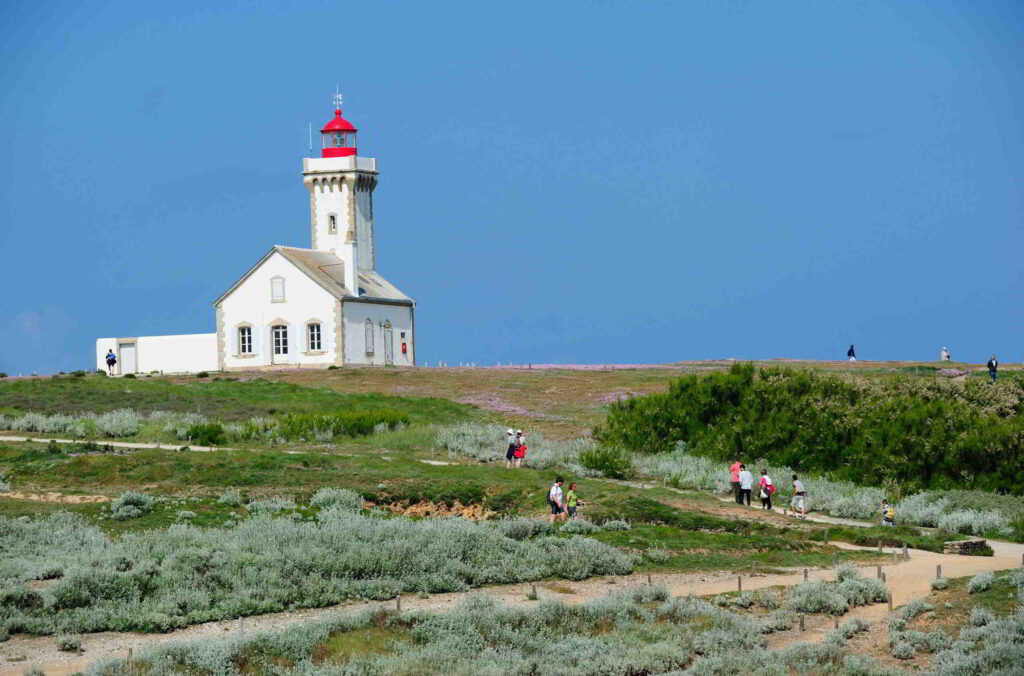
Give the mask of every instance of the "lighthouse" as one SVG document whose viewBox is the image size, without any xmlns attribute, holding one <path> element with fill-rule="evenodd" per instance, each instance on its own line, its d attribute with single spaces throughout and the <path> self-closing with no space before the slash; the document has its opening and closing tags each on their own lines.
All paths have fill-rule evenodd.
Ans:
<svg viewBox="0 0 1024 676">
<path fill-rule="evenodd" d="M 360 271 L 376 271 L 376 245 L 373 216 L 373 195 L 378 179 L 377 161 L 372 158 L 359 157 L 356 144 L 357 128 L 343 116 L 340 95 L 336 95 L 334 116 L 321 129 L 322 148 L 320 157 L 302 159 L 303 179 L 310 196 L 312 249 L 333 253 L 345 261 L 346 287 L 355 288 L 355 276 Z"/>
</svg>

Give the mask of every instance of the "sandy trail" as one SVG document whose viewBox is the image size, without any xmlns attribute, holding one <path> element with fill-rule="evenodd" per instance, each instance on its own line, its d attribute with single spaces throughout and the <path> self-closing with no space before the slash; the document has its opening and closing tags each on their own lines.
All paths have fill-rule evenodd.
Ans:
<svg viewBox="0 0 1024 676">
<path fill-rule="evenodd" d="M 234 634 L 279 629 L 339 612 L 356 612 L 369 608 L 394 609 L 395 601 L 348 603 L 324 608 L 278 613 L 194 626 L 166 634 L 143 634 L 104 632 L 82 636 L 83 656 L 58 652 L 54 637 L 17 636 L 0 645 L 0 676 L 19 676 L 31 665 L 40 665 L 48 676 L 58 676 L 81 670 L 91 661 L 111 657 L 126 657 L 130 648 L 137 654 L 148 648 L 167 642 L 224 637 Z M 945 577 L 958 577 L 1019 567 L 1024 555 L 1024 545 L 989 541 L 995 553 L 993 557 L 967 557 L 910 549 L 910 560 L 897 560 L 881 566 L 892 592 L 894 608 L 927 595 L 939 564 Z M 536 583 L 540 598 L 556 598 L 569 603 L 583 602 L 619 590 L 648 583 L 646 573 L 614 578 L 598 578 L 578 582 L 564 581 Z M 461 593 L 438 594 L 423 600 L 410 595 L 402 598 L 402 610 L 446 610 L 470 594 L 494 596 L 499 602 L 511 605 L 529 605 L 526 595 L 534 585 L 528 583 L 492 587 Z M 696 594 L 702 596 L 735 591 L 738 585 L 737 576 L 729 573 L 686 573 L 651 575 L 653 584 L 665 586 L 674 595 Z M 781 632 L 770 637 L 769 645 L 775 647 L 798 640 L 811 642 L 819 640 L 834 626 L 831 618 L 809 617 L 805 631 Z M 749 574 L 741 576 L 744 590 L 755 590 L 775 586 L 791 586 L 803 581 L 802 571 L 787 574 L 765 575 Z M 884 618 L 888 612 L 887 603 L 854 609 L 843 618 L 859 617 L 870 622 Z M 834 579 L 833 570 L 809 568 L 808 579 Z M 875 576 L 876 566 L 861 567 L 865 575 Z M 848 549 L 871 549 L 836 542 L 837 547 Z M 887 553 L 895 555 L 896 551 L 888 548 Z"/>
</svg>

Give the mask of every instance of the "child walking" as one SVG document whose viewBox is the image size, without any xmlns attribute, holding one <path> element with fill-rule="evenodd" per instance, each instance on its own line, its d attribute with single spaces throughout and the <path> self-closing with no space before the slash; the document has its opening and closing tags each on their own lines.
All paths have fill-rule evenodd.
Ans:
<svg viewBox="0 0 1024 676">
<path fill-rule="evenodd" d="M 772 506 L 771 497 L 775 490 L 774 485 L 765 468 L 760 470 L 761 477 L 759 483 L 759 496 L 761 501 L 762 509 L 772 511 Z"/>
</svg>

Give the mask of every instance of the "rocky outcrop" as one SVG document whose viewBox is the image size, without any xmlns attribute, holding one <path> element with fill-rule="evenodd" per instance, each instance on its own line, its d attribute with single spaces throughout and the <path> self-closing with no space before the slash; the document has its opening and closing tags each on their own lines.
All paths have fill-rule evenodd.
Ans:
<svg viewBox="0 0 1024 676">
<path fill-rule="evenodd" d="M 943 554 L 970 555 L 977 555 L 987 550 L 988 546 L 986 540 L 981 538 L 970 538 L 965 540 L 945 542 L 943 546 Z"/>
</svg>

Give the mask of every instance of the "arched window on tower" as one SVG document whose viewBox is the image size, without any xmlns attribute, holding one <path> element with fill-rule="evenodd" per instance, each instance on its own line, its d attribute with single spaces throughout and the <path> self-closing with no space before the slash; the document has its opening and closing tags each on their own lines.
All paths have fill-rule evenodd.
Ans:
<svg viewBox="0 0 1024 676">
<path fill-rule="evenodd" d="M 374 330 L 372 321 L 368 318 L 364 324 L 364 332 L 365 352 L 368 356 L 374 354 Z"/>
<path fill-rule="evenodd" d="M 337 215 L 332 213 L 328 215 L 328 226 L 329 234 L 337 234 Z"/>
</svg>

